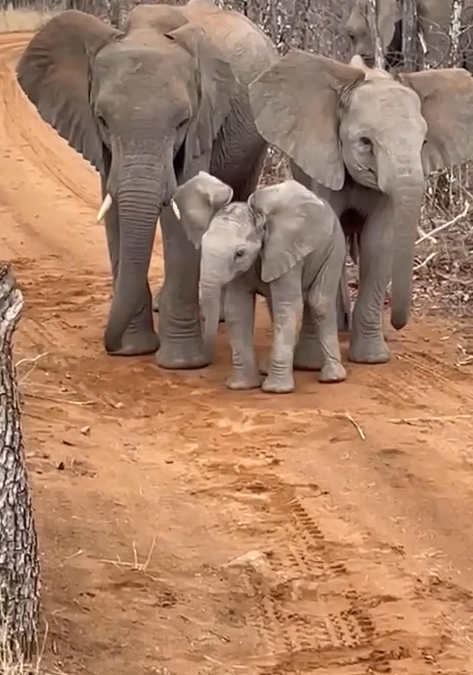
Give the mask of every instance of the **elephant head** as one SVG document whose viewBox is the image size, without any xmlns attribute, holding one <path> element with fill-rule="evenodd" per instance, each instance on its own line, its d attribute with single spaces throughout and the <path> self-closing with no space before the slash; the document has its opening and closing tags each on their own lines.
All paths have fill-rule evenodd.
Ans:
<svg viewBox="0 0 473 675">
<path fill-rule="evenodd" d="M 436 67 L 442 64 L 449 55 L 450 47 L 450 41 L 449 32 L 452 8 L 452 3 L 445 0 L 417 0 L 417 10 L 419 22 L 419 28 L 422 34 L 426 51 L 425 57 L 430 67 Z M 402 59 L 402 0 L 378 0 L 378 29 L 383 51 L 389 65 L 396 66 Z M 345 28 L 350 38 L 355 53 L 360 55 L 371 65 L 374 58 L 374 45 L 368 21 L 369 4 L 368 0 L 356 0 L 346 23 Z"/>
<path fill-rule="evenodd" d="M 230 186 L 202 171 L 177 189 L 172 201 L 176 215 L 181 219 L 187 235 L 196 247 L 201 247 L 201 299 L 205 325 L 205 338 L 208 349 L 212 352 L 218 327 L 220 294 L 223 287 L 238 276 L 247 272 L 261 256 L 261 279 L 266 283 L 271 282 L 285 274 L 319 245 L 321 228 L 333 227 L 336 217 L 328 203 L 319 199 L 309 190 L 293 179 L 256 190 L 247 201 L 230 203 L 233 195 Z"/>
<path fill-rule="evenodd" d="M 188 22 L 181 10 L 175 7 L 142 5 L 130 12 L 124 31 L 118 31 L 90 15 L 74 10 L 65 11 L 51 20 L 32 38 L 17 66 L 18 82 L 43 119 L 100 172 L 105 199 L 98 217 L 102 217 L 114 201 L 117 207 L 118 225 L 113 246 L 118 251 L 113 300 L 105 336 L 105 346 L 109 352 L 119 349 L 121 339 L 131 320 L 143 305 L 147 296 L 147 276 L 157 222 L 162 206 L 168 204 L 177 184 L 196 171 L 195 167 L 209 164 L 212 145 L 230 108 L 237 83 L 229 63 L 223 59 L 199 26 Z"/>
<path fill-rule="evenodd" d="M 250 85 L 250 97 L 257 128 L 264 138 L 284 152 L 310 177 L 333 191 L 340 191 L 348 180 L 372 189 L 372 196 L 366 195 L 362 198 L 375 205 L 377 192 L 386 195 L 393 212 L 393 258 L 385 263 L 392 266 L 391 324 L 399 329 L 407 323 L 410 306 L 414 247 L 424 188 L 424 175 L 450 164 L 459 163 L 473 157 L 473 80 L 464 69 L 427 70 L 416 73 L 399 75 L 396 79 L 382 71 L 368 69 L 360 57 L 355 57 L 350 65 L 295 49 L 283 57 Z"/>
<path fill-rule="evenodd" d="M 355 54 L 361 55 L 365 59 L 367 63 L 371 63 L 374 55 L 374 48 L 368 20 L 369 5 L 368 0 L 356 0 L 346 23 L 345 28 L 350 38 Z M 378 3 L 378 29 L 382 48 L 384 54 L 388 54 L 392 49 L 392 45 L 395 40 L 396 27 L 400 22 L 402 14 L 402 8 L 401 3 L 397 0 L 380 0 Z M 396 51 L 398 51 L 398 45 L 396 45 Z"/>
</svg>

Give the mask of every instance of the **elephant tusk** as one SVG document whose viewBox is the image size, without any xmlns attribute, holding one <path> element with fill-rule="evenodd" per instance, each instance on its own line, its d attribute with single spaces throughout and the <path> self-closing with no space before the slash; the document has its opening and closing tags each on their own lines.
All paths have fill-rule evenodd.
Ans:
<svg viewBox="0 0 473 675">
<path fill-rule="evenodd" d="M 107 213 L 111 206 L 113 201 L 111 195 L 107 193 L 101 206 L 98 213 L 96 221 L 97 223 L 103 219 L 106 213 Z"/>
<path fill-rule="evenodd" d="M 173 199 L 171 199 L 171 205 L 174 212 L 176 216 L 179 220 L 181 220 L 181 216 L 180 211 L 177 205 Z"/>
</svg>

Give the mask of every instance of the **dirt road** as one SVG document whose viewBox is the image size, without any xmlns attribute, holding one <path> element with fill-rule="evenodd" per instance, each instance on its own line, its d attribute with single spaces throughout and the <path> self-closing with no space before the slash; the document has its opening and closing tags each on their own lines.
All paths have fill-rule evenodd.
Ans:
<svg viewBox="0 0 473 675">
<path fill-rule="evenodd" d="M 12 69 L 29 35 L 0 36 L 0 250 L 2 259 L 10 259 L 25 294 L 26 308 L 16 343 L 16 359 L 36 359 L 20 363 L 30 472 L 40 541 L 48 638 L 45 656 L 48 672 L 100 675 L 289 675 L 314 673 L 328 675 L 471 675 L 473 669 L 473 393 L 471 369 L 454 365 L 466 329 L 441 320 L 414 320 L 403 334 L 388 333 L 395 357 L 388 366 L 350 366 L 346 384 L 319 386 L 314 374 L 297 374 L 297 393 L 285 396 L 230 392 L 222 385 L 230 358 L 223 334 L 216 365 L 194 373 L 159 371 L 151 357 L 131 360 L 111 358 L 103 354 L 101 338 L 110 298 L 110 280 L 103 228 L 94 222 L 99 203 L 97 175 L 37 115 L 16 86 Z M 260 311 L 257 345 L 268 345 L 268 320 Z M 160 245 L 157 241 L 152 273 L 154 288 L 160 277 Z"/>
</svg>

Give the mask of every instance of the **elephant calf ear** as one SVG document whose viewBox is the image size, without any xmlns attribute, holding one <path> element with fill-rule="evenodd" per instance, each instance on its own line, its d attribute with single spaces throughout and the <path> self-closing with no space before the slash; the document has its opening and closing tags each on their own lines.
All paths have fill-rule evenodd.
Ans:
<svg viewBox="0 0 473 675">
<path fill-rule="evenodd" d="M 465 69 L 454 68 L 450 69 L 426 70 L 417 73 L 399 74 L 398 78 L 404 84 L 411 87 L 421 99 L 421 111 L 428 127 L 425 145 L 422 152 L 422 158 L 425 174 L 452 164 L 457 164 L 473 159 L 473 78 Z"/>
<path fill-rule="evenodd" d="M 21 88 L 37 109 L 42 119 L 52 126 L 71 146 L 100 171 L 103 171 L 102 145 L 89 103 L 89 75 L 90 61 L 103 46 L 121 33 L 92 16 L 75 10 L 67 10 L 49 21 L 31 40 L 16 67 L 17 79 Z"/>
<path fill-rule="evenodd" d="M 194 58 L 194 74 L 198 101 L 197 110 L 193 111 L 191 123 L 187 134 L 185 150 L 185 170 L 194 159 L 204 156 L 209 156 L 215 139 L 222 125 L 230 110 L 239 88 L 239 84 L 230 64 L 212 43 L 202 27 L 192 24 L 188 24 L 168 34 L 173 39 L 183 46 Z"/>
<path fill-rule="evenodd" d="M 332 235 L 336 221 L 335 213 L 327 202 L 318 198 L 303 186 L 294 181 L 287 181 L 279 185 L 264 188 L 254 193 L 250 207 L 266 215 L 266 224 L 262 255 L 261 278 L 265 283 L 269 283 L 287 273 L 298 263 L 320 246 L 326 248 L 327 242 Z M 280 199 L 274 199 L 271 189 L 279 191 Z M 266 211 L 266 203 L 271 206 Z"/>
<path fill-rule="evenodd" d="M 203 235 L 208 229 L 212 219 L 219 210 L 231 202 L 233 195 L 232 188 L 220 180 L 204 171 L 200 171 L 197 175 L 187 181 L 176 189 L 172 200 L 177 207 L 178 214 L 188 238 L 197 248 L 201 245 Z"/>
<path fill-rule="evenodd" d="M 338 135 L 338 109 L 341 94 L 365 78 L 364 72 L 358 69 L 321 56 L 317 56 L 300 50 L 293 50 L 264 72 L 250 84 L 249 93 L 257 129 L 264 138 L 289 156 L 307 175 L 329 188 L 339 190 L 344 185 L 345 172 Z"/>
</svg>

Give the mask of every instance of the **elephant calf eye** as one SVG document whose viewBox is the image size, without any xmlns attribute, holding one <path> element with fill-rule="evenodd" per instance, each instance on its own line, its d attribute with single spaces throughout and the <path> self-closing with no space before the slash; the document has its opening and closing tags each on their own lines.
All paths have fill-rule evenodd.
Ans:
<svg viewBox="0 0 473 675">
<path fill-rule="evenodd" d="M 244 255 L 244 251 L 240 249 L 235 252 L 235 258 L 242 258 Z"/>
<path fill-rule="evenodd" d="M 372 150 L 372 143 L 370 139 L 366 136 L 361 136 L 359 140 L 361 146 L 366 150 Z"/>
</svg>

